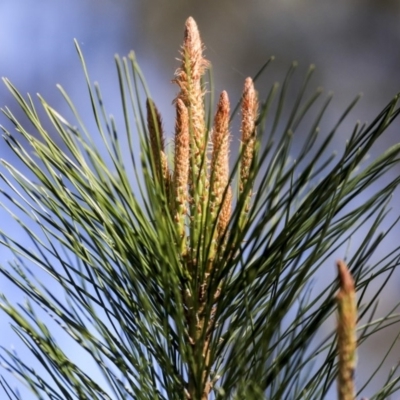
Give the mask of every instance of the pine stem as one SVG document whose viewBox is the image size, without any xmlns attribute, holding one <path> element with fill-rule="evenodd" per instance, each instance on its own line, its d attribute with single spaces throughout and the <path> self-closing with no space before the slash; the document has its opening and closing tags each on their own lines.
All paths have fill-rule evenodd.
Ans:
<svg viewBox="0 0 400 400">
<path fill-rule="evenodd" d="M 337 262 L 340 289 L 337 295 L 338 311 L 337 336 L 337 345 L 339 361 L 338 364 L 338 400 L 355 400 L 355 392 L 354 375 L 356 363 L 356 350 L 357 344 L 356 333 L 357 311 L 354 281 L 350 273 L 346 264 L 342 261 Z"/>
</svg>

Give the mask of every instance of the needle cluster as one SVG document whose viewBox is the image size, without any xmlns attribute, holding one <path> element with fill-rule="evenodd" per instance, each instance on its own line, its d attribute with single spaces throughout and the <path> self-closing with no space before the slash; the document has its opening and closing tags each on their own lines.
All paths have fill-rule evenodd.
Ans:
<svg viewBox="0 0 400 400">
<path fill-rule="evenodd" d="M 8 296 L 0 294 L 0 308 L 12 322 L 15 333 L 38 360 L 39 368 L 32 368 L 24 358 L 2 346 L 0 356 L 8 377 L 0 377 L 0 398 L 24 399 L 9 381 L 10 374 L 16 376 L 38 399 L 161 400 L 299 400 L 330 399 L 337 380 L 339 400 L 352 400 L 367 388 L 354 379 L 356 347 L 372 334 L 400 323 L 400 315 L 393 312 L 374 322 L 377 297 L 400 264 L 400 246 L 398 242 L 374 264 L 370 256 L 385 243 L 399 216 L 384 234 L 377 231 L 386 216 L 389 200 L 400 183 L 400 175 L 391 171 L 400 165 L 400 144 L 393 145 L 366 163 L 367 155 L 400 113 L 397 94 L 368 126 L 357 123 L 338 153 L 331 154 L 329 149 L 342 122 L 358 100 L 348 105 L 338 123 L 329 129 L 324 119 L 331 97 L 320 102 L 321 90 L 309 93 L 308 86 L 314 67 L 310 68 L 299 90 L 292 90 L 291 81 L 296 64 L 289 69 L 282 86 L 275 84 L 260 98 L 254 87 L 257 76 L 245 79 L 242 96 L 235 107 L 224 90 L 220 95 L 214 111 L 205 80 L 210 63 L 204 57 L 204 47 L 194 18 L 187 19 L 180 61 L 174 80 L 178 88 L 174 105 L 175 129 L 170 152 L 156 98 L 150 94 L 134 54 L 116 60 L 123 127 L 107 113 L 99 86 L 91 84 L 84 59 L 78 45 L 93 113 L 93 130 L 89 131 L 67 93 L 59 88 L 74 118 L 72 123 L 39 96 L 41 113 L 31 97 L 24 98 L 9 80 L 3 80 L 29 122 L 28 129 L 8 107 L 2 110 L 13 129 L 2 127 L 5 142 L 24 168 L 2 159 L 0 202 L 20 226 L 23 235 L 13 235 L 6 226 L 0 227 L 0 245 L 15 257 L 8 265 L 0 265 L 0 275 L 27 299 L 16 306 Z M 344 252 L 343 246 L 354 235 L 364 236 L 357 249 L 349 249 L 345 262 L 338 262 L 339 278 L 328 282 L 314 279 L 317 271 L 333 268 L 332 256 Z M 399 362 L 372 400 L 384 400 L 400 390 Z M 240 152 L 230 151 L 234 133 L 229 121 L 239 117 Z M 103 375 L 99 378 L 81 361 L 90 359 Z M 333 329 L 320 343 L 315 341 L 322 329 Z M 57 341 L 59 332 L 70 341 L 67 347 Z M 377 278 L 386 277 L 379 289 L 371 291 Z M 357 331 L 356 318 L 369 321 Z M 335 327 L 327 325 L 335 313 L 338 321 Z M 361 306 L 357 317 L 356 292 Z M 27 234 L 32 244 L 20 242 Z"/>
</svg>

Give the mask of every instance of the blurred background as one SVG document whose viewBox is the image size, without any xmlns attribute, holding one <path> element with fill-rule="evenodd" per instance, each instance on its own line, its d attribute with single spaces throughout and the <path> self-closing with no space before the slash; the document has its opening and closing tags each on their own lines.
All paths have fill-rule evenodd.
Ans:
<svg viewBox="0 0 400 400">
<path fill-rule="evenodd" d="M 357 120 L 370 122 L 400 89 L 400 2 L 396 0 L 367 0 L 339 1 L 317 0 L 244 1 L 234 0 L 204 1 L 174 0 L 168 2 L 159 0 L 138 1 L 132 0 L 71 0 L 64 2 L 18 0 L 0 2 L 0 75 L 9 78 L 21 93 L 40 94 L 62 114 L 66 107 L 55 85 L 60 83 L 70 95 L 82 115 L 92 115 L 82 70 L 73 42 L 76 38 L 84 54 L 92 81 L 100 81 L 108 113 L 113 113 L 122 124 L 116 71 L 114 67 L 114 54 L 126 55 L 130 50 L 134 50 L 154 98 L 162 114 L 167 134 L 173 132 L 174 115 L 172 101 L 178 89 L 170 82 L 178 65 L 179 49 L 182 42 L 184 22 L 188 16 L 193 16 L 197 22 L 206 48 L 206 57 L 212 62 L 216 91 L 227 90 L 233 102 L 239 99 L 245 77 L 254 75 L 271 55 L 275 56 L 274 64 L 267 72 L 257 87 L 261 97 L 265 96 L 273 82 L 282 78 L 293 60 L 299 61 L 297 78 L 300 83 L 311 62 L 317 66 L 311 87 L 323 86 L 325 92 L 333 91 L 335 95 L 325 121 L 328 127 L 332 127 L 346 107 L 358 93 L 363 92 L 363 98 L 345 122 L 334 144 L 337 150 L 341 151 Z M 371 340 L 370 345 L 361 347 L 357 377 L 360 386 L 373 371 L 390 342 L 398 332 L 398 327 Z M 0 344 L 9 350 L 13 345 L 29 365 L 30 355 L 9 327 L 9 320 L 0 313 Z M 389 282 L 378 310 L 381 315 L 400 300 L 398 289 L 400 282 L 398 275 Z M 383 381 L 392 365 L 398 361 L 398 346 L 381 371 L 361 394 L 369 398 Z M 376 154 L 399 140 L 399 121 L 397 121 L 376 148 Z M 2 84 L 0 90 L 0 107 L 8 106 L 19 116 L 18 106 Z M 23 296 L 11 288 L 5 278 L 0 277 L 0 290 L 12 301 L 23 301 Z M 0 220 L 10 233 L 22 234 L 5 213 L 1 211 Z M 4 144 L 0 148 L 0 157 L 19 165 Z M 334 258 L 323 274 L 330 279 L 335 277 Z M 0 248 L 1 263 L 10 261 L 10 254 Z M 12 129 L 5 118 L 0 115 L 0 124 Z M 96 136 L 93 120 L 89 117 L 86 121 Z M 22 389 L 24 399 L 34 398 Z M 385 248 L 381 248 L 377 257 L 385 255 Z M 398 215 L 397 202 L 392 203 Z M 10 379 L 11 385 L 22 386 Z M 391 240 L 398 238 L 398 231 Z"/>
</svg>

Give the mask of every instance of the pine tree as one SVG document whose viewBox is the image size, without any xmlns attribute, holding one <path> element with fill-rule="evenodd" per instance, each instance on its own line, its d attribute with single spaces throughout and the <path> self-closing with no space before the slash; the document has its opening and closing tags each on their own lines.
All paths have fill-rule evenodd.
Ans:
<svg viewBox="0 0 400 400">
<path fill-rule="evenodd" d="M 31 97 L 24 98 L 8 80 L 4 82 L 33 126 L 26 128 L 7 107 L 2 111 L 15 125 L 15 133 L 3 128 L 6 142 L 34 177 L 32 181 L 10 163 L 2 162 L 8 174 L 1 172 L 3 199 L 35 222 L 42 236 L 29 228 L 22 218 L 14 216 L 33 241 L 33 251 L 2 230 L 1 244 L 14 252 L 16 260 L 0 270 L 28 299 L 25 305 L 14 306 L 2 295 L 0 307 L 11 318 L 15 332 L 43 365 L 43 371 L 35 371 L 14 353 L 3 347 L 1 356 L 8 371 L 22 379 L 38 399 L 191 399 L 323 399 L 337 378 L 339 400 L 355 399 L 356 347 L 376 331 L 399 321 L 396 314 L 388 315 L 378 322 L 370 321 L 357 331 L 357 319 L 370 315 L 376 304 L 376 296 L 366 301 L 370 282 L 385 274 L 391 275 L 398 265 L 400 245 L 376 264 L 369 265 L 370 256 L 387 235 L 376 233 L 387 212 L 388 200 L 400 181 L 387 173 L 399 164 L 400 145 L 394 145 L 368 164 L 364 158 L 399 113 L 397 95 L 369 125 L 357 124 L 339 155 L 327 155 L 327 150 L 341 123 L 355 105 L 354 101 L 329 133 L 320 134 L 320 124 L 331 98 L 319 103 L 321 91 L 308 95 L 308 84 L 313 70 L 312 66 L 293 102 L 287 100 L 295 65 L 291 67 L 280 89 L 276 83 L 265 96 L 256 91 L 257 77 L 245 79 L 242 97 L 233 107 L 226 91 L 221 92 L 215 112 L 206 82 L 209 65 L 195 20 L 187 19 L 181 57 L 174 81 L 178 89 L 174 104 L 176 115 L 173 149 L 168 148 L 156 96 L 151 96 L 133 52 L 126 58 L 115 57 L 125 122 L 122 130 L 106 111 L 99 87 L 91 85 L 80 48 L 76 45 L 83 65 L 98 133 L 90 135 L 68 95 L 60 88 L 77 121 L 70 123 L 39 96 L 48 121 L 43 122 Z M 36 313 L 43 309 L 101 370 L 105 380 L 98 382 L 64 349 Z M 334 266 L 333 254 L 370 221 L 362 243 L 351 256 L 337 262 L 339 277 L 310 295 L 313 276 L 321 267 Z M 315 336 L 333 313 L 337 315 L 337 329 L 315 346 Z M 239 113 L 241 142 L 238 155 L 230 151 L 232 139 L 231 120 Z M 374 399 L 385 399 L 400 386 L 394 372 Z M 50 289 L 36 279 L 35 269 L 44 270 L 55 283 Z M 9 399 L 21 398 L 3 375 L 1 384 Z M 382 177 L 385 183 L 371 197 L 365 197 L 365 190 Z M 107 150 L 107 160 L 93 142 L 98 134 Z M 294 138 L 300 130 L 304 133 L 296 140 L 296 159 L 291 159 Z M 135 150 L 134 137 L 140 140 L 140 154 Z M 362 196 L 364 201 L 355 206 L 352 200 Z M 122 157 L 128 147 L 130 159 Z M 309 116 L 319 106 L 313 120 Z"/>
</svg>

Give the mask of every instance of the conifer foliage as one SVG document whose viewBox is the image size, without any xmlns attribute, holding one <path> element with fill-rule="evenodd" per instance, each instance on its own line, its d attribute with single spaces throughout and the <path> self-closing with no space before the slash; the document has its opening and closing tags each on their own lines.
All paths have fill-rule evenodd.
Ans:
<svg viewBox="0 0 400 400">
<path fill-rule="evenodd" d="M 330 130 L 319 127 L 331 98 L 319 104 L 320 90 L 308 96 L 308 83 L 313 70 L 312 66 L 296 98 L 287 100 L 295 65 L 291 67 L 280 90 L 276 83 L 263 97 L 258 95 L 253 78 L 245 79 L 241 100 L 232 107 L 226 90 L 221 93 L 214 112 L 206 81 L 209 65 L 195 20 L 187 19 L 180 63 L 174 78 L 179 91 L 174 101 L 175 123 L 173 149 L 168 147 L 156 96 L 152 98 L 133 54 L 116 61 L 124 120 L 123 129 L 106 112 L 99 87 L 91 85 L 81 51 L 77 48 L 83 66 L 98 133 L 89 133 L 67 93 L 59 88 L 77 121 L 71 123 L 39 96 L 40 103 L 50 121 L 42 122 L 32 97 L 24 98 L 7 79 L 5 83 L 32 124 L 27 128 L 17 119 L 9 108 L 2 110 L 15 126 L 13 133 L 3 127 L 4 139 L 34 179 L 3 160 L 3 206 L 13 214 L 16 210 L 25 217 L 14 216 L 32 240 L 32 246 L 24 246 L 3 227 L 0 243 L 13 251 L 16 260 L 1 267 L 2 279 L 7 279 L 22 291 L 28 302 L 17 306 L 1 296 L 0 307 L 9 316 L 14 330 L 43 367 L 39 372 L 4 346 L 0 355 L 7 372 L 18 376 L 38 399 L 168 399 L 172 400 L 245 399 L 324 399 L 336 380 L 339 400 L 353 399 L 358 395 L 355 383 L 356 347 L 374 332 L 399 321 L 397 314 L 388 315 L 377 323 L 371 319 L 357 332 L 357 319 L 373 314 L 377 296 L 367 296 L 372 280 L 391 275 L 399 265 L 399 245 L 377 263 L 369 263 L 372 253 L 387 236 L 376 232 L 386 213 L 387 203 L 400 180 L 386 173 L 399 163 L 400 145 L 393 146 L 368 164 L 364 160 L 373 145 L 398 115 L 397 95 L 369 125 L 356 125 L 338 157 L 326 152 L 341 123 L 356 102 L 347 107 L 339 123 Z M 334 267 L 334 256 L 357 230 L 366 237 L 359 247 L 345 261 L 337 261 L 339 279 L 314 287 L 310 296 L 312 278 L 318 269 Z M 79 357 L 57 344 L 57 336 L 37 314 L 40 309 L 82 350 Z M 315 344 L 316 333 L 337 309 L 337 325 L 329 337 Z M 231 121 L 238 113 L 240 120 L 240 154 L 231 153 Z M 400 387 L 394 369 L 386 384 L 372 399 L 385 399 Z M 82 357 L 91 357 L 104 376 L 100 382 L 81 364 Z M 21 398 L 4 374 L 0 384 L 9 399 Z M 54 283 L 50 288 L 36 279 L 35 269 L 44 271 Z M 375 194 L 367 198 L 364 191 L 381 178 L 386 178 Z M 93 139 L 97 134 L 108 152 L 102 156 Z M 140 155 L 135 149 L 135 141 L 140 141 Z M 39 229 L 33 231 L 28 219 Z M 362 203 L 352 201 L 362 196 Z"/>
</svg>

